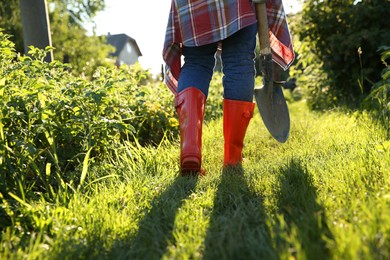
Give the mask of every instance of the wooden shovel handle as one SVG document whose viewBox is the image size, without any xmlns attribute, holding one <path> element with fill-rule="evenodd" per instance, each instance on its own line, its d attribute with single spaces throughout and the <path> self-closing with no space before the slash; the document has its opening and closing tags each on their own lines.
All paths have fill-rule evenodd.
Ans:
<svg viewBox="0 0 390 260">
<path fill-rule="evenodd" d="M 255 4 L 256 13 L 258 26 L 258 32 L 260 47 L 260 54 L 267 54 L 271 53 L 270 44 L 269 34 L 268 23 L 265 1 L 253 1 Z"/>
</svg>

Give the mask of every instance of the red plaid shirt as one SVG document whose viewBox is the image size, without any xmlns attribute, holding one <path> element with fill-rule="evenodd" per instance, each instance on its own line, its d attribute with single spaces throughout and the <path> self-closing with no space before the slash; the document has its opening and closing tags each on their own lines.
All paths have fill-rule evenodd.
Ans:
<svg viewBox="0 0 390 260">
<path fill-rule="evenodd" d="M 172 0 L 172 4 L 167 27 L 163 53 L 163 57 L 166 64 L 166 70 L 165 81 L 167 85 L 173 93 L 177 94 L 177 82 L 181 68 L 181 64 L 182 46 L 200 46 L 223 40 L 243 28 L 257 22 L 254 7 L 249 0 Z M 267 0 L 266 4 L 267 8 L 267 14 L 270 32 L 270 42 L 274 61 L 278 63 L 282 68 L 287 69 L 294 60 L 294 54 L 292 44 L 282 3 L 282 0 Z"/>
</svg>

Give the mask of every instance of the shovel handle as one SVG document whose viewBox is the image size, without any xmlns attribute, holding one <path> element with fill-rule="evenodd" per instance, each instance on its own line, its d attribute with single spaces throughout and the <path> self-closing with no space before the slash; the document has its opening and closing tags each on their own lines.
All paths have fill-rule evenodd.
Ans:
<svg viewBox="0 0 390 260">
<path fill-rule="evenodd" d="M 265 0 L 253 0 L 253 3 L 255 3 L 255 7 L 257 19 L 258 27 L 258 32 L 260 47 L 260 54 L 264 54 L 263 55 L 271 53 L 270 44 L 269 34 L 268 23 Z"/>
</svg>

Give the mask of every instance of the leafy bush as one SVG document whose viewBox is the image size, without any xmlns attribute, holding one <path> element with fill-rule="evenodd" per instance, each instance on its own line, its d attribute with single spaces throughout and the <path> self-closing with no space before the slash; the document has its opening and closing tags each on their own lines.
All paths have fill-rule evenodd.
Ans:
<svg viewBox="0 0 390 260">
<path fill-rule="evenodd" d="M 308 0 L 304 2 L 303 10 L 292 24 L 293 34 L 298 36 L 302 44 L 298 50 L 298 65 L 300 69 L 298 77 L 300 86 L 304 86 L 308 89 L 309 99 L 309 105 L 313 108 L 325 108 L 331 106 L 343 104 L 357 106 L 364 96 L 368 95 L 371 90 L 372 82 L 380 81 L 380 72 L 382 68 L 380 61 L 380 56 L 377 51 L 379 47 L 390 42 L 389 26 L 388 22 L 384 17 L 389 17 L 390 2 L 386 0 L 364 1 L 347 1 L 335 0 L 329 1 Z"/>
<path fill-rule="evenodd" d="M 381 74 L 382 80 L 374 84 L 373 90 L 368 97 L 365 102 L 365 106 L 372 106 L 374 101 L 375 107 L 375 111 L 378 111 L 378 116 L 387 130 L 387 137 L 390 138 L 390 65 L 385 61 L 390 58 L 390 47 L 384 47 L 384 51 L 381 54 L 381 59 L 385 67 Z"/>
<path fill-rule="evenodd" d="M 136 73 L 137 77 L 133 77 L 133 83 L 128 86 L 129 107 L 133 111 L 135 116 L 132 120 L 132 122 L 136 127 L 135 132 L 135 136 L 140 144 L 158 144 L 165 135 L 170 139 L 178 134 L 178 122 L 174 106 L 174 96 L 165 85 L 164 83 L 154 83 L 140 84 L 141 79 L 145 79 L 146 74 L 139 70 Z"/>
<path fill-rule="evenodd" d="M 94 73 L 91 79 L 76 76 L 69 71 L 69 67 L 59 62 L 45 63 L 43 58 L 50 49 L 42 50 L 31 48 L 28 56 L 21 56 L 15 52 L 13 43 L 9 40 L 9 36 L 0 32 L 0 160 L 1 182 L 0 191 L 6 194 L 10 191 L 19 195 L 32 191 L 54 192 L 59 185 L 77 185 L 84 177 L 77 173 L 83 172 L 90 161 L 96 163 L 111 156 L 124 140 L 138 143 L 142 145 L 156 145 L 165 137 L 178 140 L 178 121 L 174 106 L 174 96 L 162 82 L 154 82 L 150 75 L 137 64 L 130 67 L 113 68 L 99 67 Z M 205 122 L 222 116 L 222 74 L 216 73 L 211 83 L 205 116 Z"/>
<path fill-rule="evenodd" d="M 80 168 L 84 159 L 97 161 L 109 156 L 123 140 L 138 141 L 137 137 L 143 143 L 159 143 L 166 130 L 173 134 L 177 133 L 177 121 L 174 114 L 173 98 L 168 89 L 150 81 L 150 75 L 138 66 L 119 68 L 98 68 L 91 80 L 73 75 L 69 72 L 67 66 L 59 62 L 45 63 L 43 58 L 48 50 L 30 49 L 30 57 L 17 55 L 14 50 L 14 44 L 8 40 L 9 36 L 0 33 L 0 151 L 1 191 L 11 191 L 20 194 L 33 190 L 50 191 L 62 183 L 80 179 L 75 174 Z"/>
</svg>

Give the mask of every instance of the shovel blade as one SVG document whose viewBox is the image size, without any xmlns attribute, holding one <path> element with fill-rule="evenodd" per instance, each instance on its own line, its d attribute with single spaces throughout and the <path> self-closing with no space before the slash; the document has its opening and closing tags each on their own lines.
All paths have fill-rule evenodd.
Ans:
<svg viewBox="0 0 390 260">
<path fill-rule="evenodd" d="M 269 132 L 278 142 L 283 143 L 288 139 L 290 128 L 290 120 L 289 113 L 286 101 L 282 90 L 280 86 L 273 86 L 271 90 L 267 89 L 263 87 L 254 89 L 254 93 L 256 102 L 261 116 L 266 127 Z"/>
</svg>

